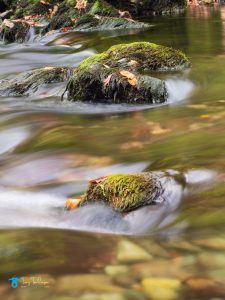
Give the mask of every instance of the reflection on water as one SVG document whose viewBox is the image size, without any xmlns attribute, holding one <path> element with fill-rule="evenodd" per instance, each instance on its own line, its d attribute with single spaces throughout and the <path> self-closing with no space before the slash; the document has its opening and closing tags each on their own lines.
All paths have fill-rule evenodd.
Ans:
<svg viewBox="0 0 225 300">
<path fill-rule="evenodd" d="M 66 33 L 48 37 L 21 45 L 0 45 L 0 78 L 26 70 L 47 65 L 64 65 L 75 66 L 85 57 L 104 50 L 116 43 L 144 40 L 178 48 L 187 53 L 192 63 L 192 68 L 183 74 L 170 74 L 165 77 L 170 94 L 169 104 L 151 108 L 147 106 L 110 106 L 61 102 L 59 93 L 65 86 L 52 85 L 50 91 L 44 89 L 41 93 L 28 98 L 0 98 L 0 221 L 0 260 L 1 270 L 0 299 L 64 299 L 96 300 L 153 299 L 191 299 L 225 299 L 225 277 L 224 194 L 225 141 L 224 136 L 225 120 L 224 78 L 225 74 L 224 35 L 224 8 L 191 8 L 185 16 L 154 18 L 149 21 L 154 25 L 147 31 L 134 31 L 105 34 Z M 184 174 L 186 183 L 173 180 L 166 187 L 168 206 L 147 207 L 123 217 L 101 205 L 85 207 L 72 213 L 64 210 L 65 200 L 69 195 L 83 193 L 89 179 L 112 173 L 169 170 Z M 39 274 L 50 276 L 54 287 L 47 290 L 19 289 L 13 293 L 6 279 L 14 275 L 21 276 Z M 100 235 L 101 231 L 117 233 Z M 127 233 L 129 237 L 122 236 L 118 233 Z M 13 227 L 25 227 L 16 231 Z M 145 237 L 133 237 L 145 233 Z M 84 231 L 96 231 L 99 233 L 88 233 Z"/>
</svg>

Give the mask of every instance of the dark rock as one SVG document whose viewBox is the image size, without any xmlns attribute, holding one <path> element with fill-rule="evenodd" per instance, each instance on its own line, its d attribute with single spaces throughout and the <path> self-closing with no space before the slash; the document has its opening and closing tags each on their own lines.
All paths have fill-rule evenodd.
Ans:
<svg viewBox="0 0 225 300">
<path fill-rule="evenodd" d="M 110 17 L 97 15 L 85 14 L 87 15 L 82 16 L 75 25 L 74 28 L 77 31 L 86 31 L 91 32 L 89 31 L 109 30 L 128 29 L 140 29 L 149 28 L 150 26 L 149 24 L 132 20 L 133 19 L 129 19 L 118 17 Z"/>
<path fill-rule="evenodd" d="M 23 21 L 10 21 L 5 19 L 1 25 L 0 28 L 0 39 L 2 39 L 6 44 L 16 42 L 21 43 L 29 39 L 29 35 L 28 35 L 30 27 L 30 26 L 27 22 Z"/>
<path fill-rule="evenodd" d="M 171 14 L 176 13 L 183 12 L 187 5 L 187 1 L 185 0 L 141 0 L 143 1 L 135 0 L 107 0 L 107 2 L 115 6 L 119 9 L 122 10 L 126 10 L 131 11 L 132 15 L 145 16 L 154 15 Z"/>
<path fill-rule="evenodd" d="M 0 82 L 0 96 L 27 96 L 35 92 L 44 85 L 51 83 L 55 83 L 62 82 L 66 81 L 69 77 L 71 73 L 71 69 L 64 67 L 65 68 L 57 67 L 47 67 L 45 68 L 37 69 L 32 71 L 24 72 L 20 74 L 14 78 L 10 79 L 5 79 Z"/>
</svg>

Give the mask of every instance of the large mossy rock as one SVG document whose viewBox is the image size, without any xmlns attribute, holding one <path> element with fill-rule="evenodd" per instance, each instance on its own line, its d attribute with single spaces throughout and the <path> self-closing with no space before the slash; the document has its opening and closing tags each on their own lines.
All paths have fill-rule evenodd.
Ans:
<svg viewBox="0 0 225 300">
<path fill-rule="evenodd" d="M 63 82 L 67 80 L 71 74 L 72 70 L 66 67 L 48 67 L 34 70 L 22 73 L 13 78 L 7 78 L 0 81 L 0 96 L 6 97 L 9 96 L 28 96 L 32 94 L 42 87 L 47 84 Z"/>
<path fill-rule="evenodd" d="M 155 103 L 162 103 L 166 101 L 168 95 L 164 81 L 144 74 L 144 72 L 165 71 L 178 71 L 190 66 L 189 60 L 182 52 L 174 49 L 146 42 L 139 42 L 135 43 L 118 45 L 111 47 L 108 51 L 93 56 L 84 60 L 75 71 L 67 86 L 68 94 L 68 99 L 72 101 L 88 101 L 108 103 L 132 103 L 136 104 Z"/>
<path fill-rule="evenodd" d="M 124 213 L 131 211 L 143 206 L 156 203 L 158 197 L 162 194 L 163 190 L 161 185 L 160 178 L 155 174 L 148 172 L 143 173 L 129 174 L 120 174 L 112 175 L 94 180 L 90 181 L 86 192 L 82 198 L 80 206 L 90 203 L 101 202 L 105 203 L 117 211 Z"/>
</svg>

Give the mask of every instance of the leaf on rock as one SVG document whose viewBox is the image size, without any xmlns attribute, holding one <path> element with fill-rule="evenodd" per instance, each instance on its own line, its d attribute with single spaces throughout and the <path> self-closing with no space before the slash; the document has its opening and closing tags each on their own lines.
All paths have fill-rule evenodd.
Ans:
<svg viewBox="0 0 225 300">
<path fill-rule="evenodd" d="M 108 74 L 108 76 L 103 82 L 104 89 L 107 85 L 109 85 L 112 75 L 111 73 L 109 76 Z"/>
<path fill-rule="evenodd" d="M 75 8 L 79 10 L 86 9 L 87 5 L 87 0 L 77 0 L 76 3 L 76 4 Z"/>
<path fill-rule="evenodd" d="M 68 210 L 75 209 L 78 207 L 81 200 L 81 198 L 79 197 L 75 198 L 68 198 L 66 202 L 66 207 Z"/>
<path fill-rule="evenodd" d="M 128 71 L 124 70 L 120 71 L 120 74 L 125 77 L 126 77 L 130 85 L 135 86 L 137 85 L 137 77 L 132 73 Z"/>
</svg>

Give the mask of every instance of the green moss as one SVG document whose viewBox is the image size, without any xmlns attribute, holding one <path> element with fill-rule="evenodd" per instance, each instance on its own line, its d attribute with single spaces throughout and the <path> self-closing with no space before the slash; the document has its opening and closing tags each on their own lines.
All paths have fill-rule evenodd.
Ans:
<svg viewBox="0 0 225 300">
<path fill-rule="evenodd" d="M 92 6 L 89 11 L 89 14 L 96 15 L 94 14 L 98 14 L 104 16 L 118 16 L 119 14 L 117 10 L 110 5 L 101 0 L 96 0 Z"/>
<path fill-rule="evenodd" d="M 79 70 L 86 70 L 96 63 L 105 64 L 112 68 L 121 67 L 139 71 L 145 71 L 143 70 L 153 71 L 158 70 L 162 71 L 169 70 L 177 70 L 185 68 L 190 66 L 190 62 L 186 56 L 182 51 L 152 43 L 144 42 L 136 42 L 129 44 L 122 44 L 116 45 L 110 48 L 105 52 L 101 54 L 97 54 L 90 57 L 84 60 L 79 66 Z M 129 66 L 129 61 L 133 61 L 137 62 L 136 66 L 134 67 Z"/>
<path fill-rule="evenodd" d="M 116 61 L 118 61 L 125 57 L 129 60 L 133 60 L 137 61 L 140 65 L 146 69 L 151 70 L 157 70 L 178 69 L 184 67 L 189 67 L 190 63 L 186 55 L 182 51 L 156 44 L 147 42 L 137 42 L 129 44 L 122 44 L 116 45 L 110 48 L 106 53 L 108 53 L 110 58 L 112 58 Z"/>
<path fill-rule="evenodd" d="M 122 212 L 127 212 L 135 209 L 139 207 L 153 203 L 161 191 L 161 186 L 157 179 L 153 174 L 149 173 L 137 173 L 135 174 L 117 174 L 91 181 L 89 184 L 87 191 L 83 198 L 81 205 L 89 203 L 98 201 L 106 203 L 116 210 Z"/>
<path fill-rule="evenodd" d="M 81 63 L 79 66 L 79 71 L 85 71 L 89 69 L 89 68 L 95 64 L 102 63 L 108 58 L 108 54 L 106 53 L 102 53 L 100 54 L 96 54 L 86 59 L 82 62 Z"/>
</svg>

